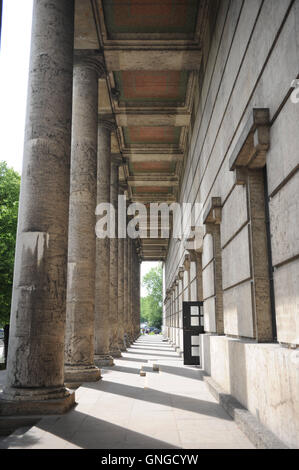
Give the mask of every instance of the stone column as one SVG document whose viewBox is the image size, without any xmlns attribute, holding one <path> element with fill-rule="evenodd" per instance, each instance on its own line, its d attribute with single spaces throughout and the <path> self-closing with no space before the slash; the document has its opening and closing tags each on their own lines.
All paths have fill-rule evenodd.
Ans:
<svg viewBox="0 0 299 470">
<path fill-rule="evenodd" d="M 124 241 L 124 331 L 126 346 L 127 348 L 130 344 L 129 338 L 128 323 L 128 236 Z"/>
<path fill-rule="evenodd" d="M 178 284 L 179 304 L 178 302 L 179 308 L 178 306 L 179 312 L 178 324 L 179 326 L 179 342 L 180 350 L 183 351 L 183 298 L 184 278 L 184 268 L 180 266 L 178 273 Z"/>
<path fill-rule="evenodd" d="M 131 301 L 132 305 L 132 331 L 134 342 L 136 339 L 136 264 L 135 247 L 135 243 L 133 239 L 132 244 L 132 297 Z"/>
<path fill-rule="evenodd" d="M 125 330 L 125 322 L 124 289 L 124 280 L 125 276 L 124 267 L 125 259 L 124 261 L 125 253 L 125 238 L 119 238 L 118 241 L 118 343 L 120 351 L 126 351 L 125 336 L 124 338 Z M 119 195 L 124 196 L 124 186 L 119 184 Z"/>
<path fill-rule="evenodd" d="M 111 172 L 110 201 L 115 210 L 115 237 L 110 239 L 110 275 L 109 298 L 109 318 L 110 340 L 110 345 L 109 349 L 112 357 L 121 357 L 121 353 L 119 345 L 119 336 L 118 313 L 118 236 L 118 225 L 117 221 L 118 217 L 118 203 L 119 181 L 119 167 L 121 163 L 121 158 L 117 155 L 113 155 L 111 162 Z"/>
<path fill-rule="evenodd" d="M 177 276 L 175 279 L 175 307 L 176 305 L 175 312 L 175 340 L 176 346 L 179 350 L 180 345 L 179 330 L 179 280 Z"/>
<path fill-rule="evenodd" d="M 109 352 L 109 296 L 110 262 L 110 239 L 108 238 L 96 238 L 96 266 L 95 289 L 95 353 L 94 360 L 96 365 L 101 367 L 113 365 L 113 359 Z M 115 128 L 115 124 L 107 119 L 100 118 L 98 124 L 98 156 L 97 179 L 97 204 L 110 203 L 110 188 L 111 166 L 111 133 Z M 97 221 L 101 219 L 101 215 L 97 215 Z"/>
<path fill-rule="evenodd" d="M 74 405 L 74 396 L 64 386 L 64 349 L 66 294 L 70 159 L 71 147 L 71 126 L 74 26 L 74 2 L 70 0 L 34 1 L 32 32 L 25 142 L 15 263 L 6 384 L 0 400 L 0 415 L 62 413 Z"/>
<path fill-rule="evenodd" d="M 128 301 L 127 299 L 128 305 L 128 336 L 131 344 L 134 340 L 132 329 L 132 302 L 131 304 L 132 296 L 132 241 L 129 237 L 128 240 Z"/>
<path fill-rule="evenodd" d="M 124 245 L 125 241 L 123 238 L 119 238 L 118 241 L 118 343 L 120 351 L 125 351 L 126 349 L 124 341 L 125 326 L 124 325 L 125 321 L 124 316 Z"/>
<path fill-rule="evenodd" d="M 131 248 L 132 265 L 131 270 L 131 327 L 132 335 L 134 342 L 136 339 L 136 335 L 135 316 L 135 293 L 136 283 L 135 276 L 136 272 L 135 253 L 135 243 L 132 239 Z"/>
<path fill-rule="evenodd" d="M 202 269 L 202 252 L 197 252 L 196 255 L 196 267 L 197 287 L 197 295 L 198 301 L 203 301 L 203 288 Z"/>
<path fill-rule="evenodd" d="M 175 285 L 173 281 L 172 288 L 172 342 L 174 346 L 175 344 L 175 322 L 176 310 L 175 293 Z"/>
<path fill-rule="evenodd" d="M 131 276 L 132 280 L 131 289 L 131 326 L 132 336 L 134 341 L 136 340 L 135 315 L 135 303 L 136 283 L 135 275 L 136 273 L 136 265 L 134 249 L 135 244 L 133 239 L 132 242 L 132 251 L 131 249 L 132 263 Z"/>
<path fill-rule="evenodd" d="M 136 262 L 135 264 L 136 272 L 135 276 L 136 288 L 135 293 L 136 291 L 135 308 L 135 318 L 136 336 L 136 340 L 140 335 L 140 261 L 137 252 L 135 252 L 135 258 Z"/>
<path fill-rule="evenodd" d="M 97 381 L 100 377 L 100 371 L 94 364 L 94 307 L 96 246 L 95 225 L 95 213 L 97 194 L 96 186 L 97 166 L 98 77 L 103 73 L 103 67 L 100 56 L 90 51 L 76 51 L 74 59 L 73 92 L 72 143 L 69 226 L 67 302 L 66 317 L 65 368 L 65 383 L 75 383 Z"/>
</svg>

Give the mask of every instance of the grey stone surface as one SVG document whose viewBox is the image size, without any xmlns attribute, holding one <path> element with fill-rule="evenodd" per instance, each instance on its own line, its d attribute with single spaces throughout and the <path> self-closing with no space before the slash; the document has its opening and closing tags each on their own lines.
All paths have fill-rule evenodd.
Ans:
<svg viewBox="0 0 299 470">
<path fill-rule="evenodd" d="M 118 158 L 112 157 L 111 162 L 110 197 L 110 201 L 114 208 L 116 216 L 115 218 L 116 222 L 115 227 L 115 237 L 110 239 L 110 274 L 109 297 L 109 350 L 112 357 L 120 357 L 121 355 L 119 340 L 120 329 L 118 322 L 118 276 L 119 272 L 118 267 L 118 248 L 119 244 L 117 236 L 118 232 L 117 216 L 118 212 L 119 177 L 119 168 L 120 162 Z"/>
<path fill-rule="evenodd" d="M 273 265 L 276 266 L 294 258 L 299 255 L 299 237 L 298 230 L 293 228 L 299 226 L 299 205 L 298 198 L 293 196 L 299 186 L 299 171 L 293 177 L 270 201 L 270 218 L 272 238 Z"/>
<path fill-rule="evenodd" d="M 206 299 L 210 298 L 210 297 L 215 295 L 215 285 L 214 266 L 214 262 L 211 262 L 203 271 L 203 298 Z"/>
<path fill-rule="evenodd" d="M 121 238 L 118 241 L 118 339 L 119 349 L 124 352 L 125 348 L 124 341 L 125 327 L 124 303 L 124 278 L 125 274 L 124 267 L 124 259 L 125 243 L 125 239 Z"/>
<path fill-rule="evenodd" d="M 183 366 L 182 361 L 178 355 L 168 343 L 164 343 L 162 336 L 155 337 L 144 336 L 134 343 L 121 359 L 115 359 L 116 367 L 103 371 L 110 380 L 103 380 L 90 386 L 84 384 L 77 390 L 78 404 L 68 415 L 61 417 L 46 417 L 29 429 L 22 429 L 0 441 L 0 449 L 15 449 L 19 448 L 36 449 L 78 448 L 93 449 L 177 449 L 201 449 L 226 448 L 230 449 L 255 448 L 248 439 L 238 428 L 236 424 L 216 401 L 208 390 L 202 379 L 202 371 L 192 367 Z M 159 373 L 152 371 L 152 363 L 158 365 Z M 146 377 L 140 377 L 139 372 L 141 368 L 146 372 Z"/>
<path fill-rule="evenodd" d="M 208 386 L 209 390 L 219 403 L 229 414 L 235 421 L 239 427 L 254 445 L 258 449 L 288 449 L 288 447 L 266 428 L 245 408 L 234 398 L 230 395 L 225 393 L 217 383 L 210 377 L 204 376 L 204 380 Z"/>
<path fill-rule="evenodd" d="M 76 53 L 74 60 L 73 93 L 72 140 L 70 194 L 69 226 L 67 298 L 65 350 L 65 381 L 69 383 L 95 381 L 100 378 L 100 370 L 94 366 L 94 314 L 96 254 L 95 215 L 97 196 L 97 155 L 98 111 L 98 78 L 102 70 L 101 57 L 94 53 Z"/>
<path fill-rule="evenodd" d="M 276 307 L 276 316 L 278 336 L 278 341 L 286 344 L 299 345 L 299 303 L 298 296 L 299 274 L 299 259 L 282 266 L 274 272 L 275 295 Z"/>
<path fill-rule="evenodd" d="M 243 281 L 251 277 L 250 255 L 249 246 L 249 239 L 248 226 L 246 226 L 226 247 L 222 252 L 223 264 L 223 288 L 226 289 Z"/>
<path fill-rule="evenodd" d="M 128 296 L 127 300 L 128 308 L 128 335 L 130 343 L 132 343 L 134 339 L 133 337 L 132 324 L 132 302 L 131 304 L 132 296 L 132 241 L 129 237 L 128 240 L 128 269 L 127 273 L 128 281 L 128 292 L 127 290 Z"/>
<path fill-rule="evenodd" d="M 248 220 L 247 199 L 246 185 L 237 185 L 222 208 L 221 238 L 221 243 L 222 247 L 227 244 L 229 240 L 233 237 Z"/>
<path fill-rule="evenodd" d="M 230 289 L 224 292 L 223 297 L 224 319 L 224 325 L 225 333 L 231 335 L 250 338 L 254 338 L 253 314 L 252 301 L 252 284 L 250 280 L 244 283 Z"/>
<path fill-rule="evenodd" d="M 74 27 L 74 2 L 67 0 L 40 1 L 34 3 L 26 126 L 24 156 L 21 190 L 16 253 L 8 362 L 7 383 L 1 398 L 0 411 L 2 415 L 11 413 L 24 414 L 37 410 L 41 413 L 50 413 L 64 411 L 73 405 L 74 398 L 64 387 L 64 342 L 65 324 L 67 248 L 71 138 L 72 88 Z"/>
<path fill-rule="evenodd" d="M 110 241 L 108 237 L 103 239 L 96 237 L 96 265 L 95 288 L 95 356 L 94 360 L 96 365 L 101 366 L 109 365 L 113 358 L 109 354 L 110 345 L 109 342 L 109 290 L 110 268 Z M 108 120 L 100 119 L 98 126 L 98 156 L 97 179 L 97 205 L 110 202 L 111 152 L 111 133 L 114 128 L 113 124 Z M 103 214 L 98 214 L 96 220 L 99 221 Z"/>
<path fill-rule="evenodd" d="M 210 375 L 218 383 L 225 393 L 231 395 L 247 409 L 267 428 L 290 448 L 299 448 L 298 434 L 299 424 L 298 401 L 294 396 L 292 390 L 298 390 L 298 351 L 282 347 L 278 344 L 259 344 L 251 340 L 240 340 L 217 335 L 209 337 L 209 343 L 206 347 L 210 365 Z"/>
<path fill-rule="evenodd" d="M 127 347 L 129 344 L 129 340 L 128 333 L 129 335 L 128 326 L 128 238 L 124 239 L 124 292 L 124 299 L 123 303 L 124 307 L 124 329 L 125 341 Z"/>
</svg>

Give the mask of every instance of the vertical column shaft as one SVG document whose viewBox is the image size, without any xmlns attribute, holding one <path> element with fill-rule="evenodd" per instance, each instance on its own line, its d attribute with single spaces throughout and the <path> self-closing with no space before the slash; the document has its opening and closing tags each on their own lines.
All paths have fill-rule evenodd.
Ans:
<svg viewBox="0 0 299 470">
<path fill-rule="evenodd" d="M 256 339 L 260 342 L 264 342 L 273 341 L 273 330 L 271 309 L 270 292 L 269 267 L 266 225 L 266 219 L 264 195 L 264 176 L 262 170 L 247 170 L 247 191 L 249 204 L 250 224 L 250 243 L 251 249 L 250 251 L 253 283 L 252 284 L 253 304 L 255 316 L 255 322 L 254 326 Z"/>
<path fill-rule="evenodd" d="M 109 295 L 110 263 L 110 241 L 109 237 L 103 238 L 96 237 L 96 266 L 95 291 L 95 364 L 99 366 L 108 366 L 113 364 L 113 359 L 109 352 L 110 347 L 109 316 Z M 108 120 L 100 119 L 98 125 L 98 154 L 97 177 L 97 205 L 110 203 L 110 188 L 111 166 L 111 133 L 115 126 Z M 103 212 L 97 210 L 97 224 L 100 220 Z"/>
<path fill-rule="evenodd" d="M 72 144 L 69 225 L 68 268 L 67 304 L 66 315 L 65 370 L 65 379 L 67 383 L 97 381 L 100 377 L 100 370 L 94 366 L 94 301 L 95 279 L 95 249 L 96 245 L 95 226 L 97 155 L 98 87 L 98 77 L 101 72 L 100 58 L 95 55 L 87 55 L 85 51 L 78 51 L 75 55 L 74 65 L 73 86 Z"/>
<path fill-rule="evenodd" d="M 125 239 L 124 240 L 124 332 L 126 344 L 126 346 L 129 346 L 129 338 L 128 333 L 129 335 L 128 326 L 128 238 L 127 238 Z"/>
<path fill-rule="evenodd" d="M 140 261 L 136 252 L 136 331 L 137 339 L 140 335 Z"/>
<path fill-rule="evenodd" d="M 124 268 L 125 238 L 119 238 L 118 241 L 118 343 L 120 351 L 125 351 L 126 349 L 124 338 L 125 331 L 124 296 L 124 279 L 125 275 Z M 120 187 L 119 193 L 123 196 L 124 192 Z"/>
<path fill-rule="evenodd" d="M 119 346 L 119 336 L 118 313 L 118 237 L 118 225 L 117 221 L 118 217 L 118 207 L 119 175 L 118 171 L 120 162 L 116 156 L 111 161 L 111 172 L 110 201 L 115 210 L 115 237 L 110 239 L 110 275 L 109 298 L 110 296 L 109 315 L 110 341 L 110 353 L 112 357 L 121 357 L 121 352 Z"/>
<path fill-rule="evenodd" d="M 133 342 L 132 325 L 132 316 L 131 318 L 132 312 L 132 307 L 131 303 L 132 293 L 132 241 L 129 237 L 128 240 L 128 297 L 127 301 L 128 305 L 128 334 L 130 342 Z"/>
<path fill-rule="evenodd" d="M 196 268 L 197 288 L 197 297 L 198 301 L 202 301 L 203 299 L 203 285 L 202 266 L 202 253 L 197 253 L 196 256 Z"/>
<path fill-rule="evenodd" d="M 70 395 L 64 386 L 64 349 L 67 261 L 70 158 L 71 148 L 72 79 L 73 71 L 74 13 L 74 2 L 70 0 L 34 1 L 29 79 L 24 155 L 16 250 L 8 360 L 7 382 L 2 398 L 18 402 L 17 413 L 22 413 L 22 404 L 26 403 L 26 413 L 37 412 L 45 413 L 65 410 L 61 400 L 65 403 Z M 47 410 L 47 399 L 51 399 L 51 411 Z M 0 413 L 5 414 L 5 405 L 0 407 Z M 41 400 L 40 405 L 29 404 Z M 54 399 L 59 399 L 56 408 Z"/>
</svg>

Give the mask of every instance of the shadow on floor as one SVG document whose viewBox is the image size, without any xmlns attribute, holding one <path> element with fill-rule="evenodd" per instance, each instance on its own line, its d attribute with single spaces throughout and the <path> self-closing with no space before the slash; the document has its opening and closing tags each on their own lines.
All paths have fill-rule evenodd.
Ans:
<svg viewBox="0 0 299 470">
<path fill-rule="evenodd" d="M 113 371 L 117 371 L 125 373 L 130 373 L 139 375 L 140 368 L 133 368 L 127 367 L 120 365 L 116 365 L 113 367 Z"/>
<path fill-rule="evenodd" d="M 219 418 L 219 405 L 211 401 L 207 401 L 185 396 L 166 393 L 155 389 L 130 386 L 131 385 L 122 384 L 106 380 L 98 383 L 85 383 L 83 387 L 87 388 L 102 391 L 116 395 L 156 404 L 177 408 L 177 409 L 196 413 L 200 415 L 204 415 Z M 231 421 L 231 419 L 227 413 L 223 412 L 220 418 Z"/>
<path fill-rule="evenodd" d="M 130 361 L 142 363 L 146 363 L 149 361 L 146 359 L 140 359 L 128 357 L 122 356 L 123 357 L 116 359 L 119 361 Z"/>
<path fill-rule="evenodd" d="M 159 364 L 160 371 L 169 374 L 176 375 L 188 378 L 202 381 L 204 373 L 201 369 L 196 369 L 177 367 L 167 365 Z"/>
<path fill-rule="evenodd" d="M 154 357 L 158 356 L 163 358 L 167 357 L 172 358 L 178 358 L 178 360 L 180 356 L 178 355 L 174 351 L 172 355 L 164 354 L 156 354 L 154 350 L 152 354 L 148 353 L 144 353 L 142 350 L 138 351 L 132 351 L 131 349 L 127 351 L 129 352 L 127 353 L 132 354 L 137 354 L 143 356 L 149 356 Z"/>
<path fill-rule="evenodd" d="M 39 429 L 66 441 L 70 444 L 86 449 L 178 449 L 178 447 L 141 433 L 129 430 L 127 428 L 90 416 L 78 411 L 74 410 L 68 413 L 67 423 L 64 416 L 58 417 L 49 423 L 46 419 L 40 421 L 35 427 Z M 2 443 L 2 449 L 15 446 L 25 448 L 34 445 L 38 445 L 42 448 L 49 448 L 49 438 L 48 434 L 43 442 L 43 436 L 39 437 L 31 436 L 29 430 L 29 434 L 18 438 L 18 436 L 11 436 Z M 60 444 L 53 440 L 53 447 Z M 61 446 L 65 445 L 62 441 Z M 6 441 L 7 447 L 4 446 Z"/>
<path fill-rule="evenodd" d="M 31 428 L 27 427 L 25 428 L 20 428 L 11 435 L 0 438 L 0 449 L 7 449 L 10 447 L 24 447 L 24 448 L 33 446 L 34 445 L 38 444 L 39 440 L 39 439 L 31 435 L 22 435 Z"/>
</svg>

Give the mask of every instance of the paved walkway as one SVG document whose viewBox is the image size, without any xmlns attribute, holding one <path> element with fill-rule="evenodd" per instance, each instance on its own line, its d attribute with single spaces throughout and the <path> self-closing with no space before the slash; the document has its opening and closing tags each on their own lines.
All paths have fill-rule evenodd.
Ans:
<svg viewBox="0 0 299 470">
<path fill-rule="evenodd" d="M 82 385 L 76 392 L 78 405 L 66 415 L 43 418 L 37 425 L 29 429 L 22 429 L 9 436 L 0 440 L 0 448 L 28 448 L 32 449 L 45 448 L 49 449 L 66 448 L 111 449 L 174 449 L 178 448 L 205 449 L 225 448 L 234 449 L 250 449 L 255 448 L 228 415 L 214 399 L 202 380 L 202 372 L 199 368 L 183 366 L 182 361 L 170 346 L 162 340 L 162 336 L 143 336 L 119 359 L 115 360 L 116 366 L 102 370 L 103 379 L 96 384 L 90 383 Z M 153 372 L 152 362 L 159 364 L 160 372 Z M 144 378 L 139 375 L 141 365 L 147 374 Z"/>
</svg>

